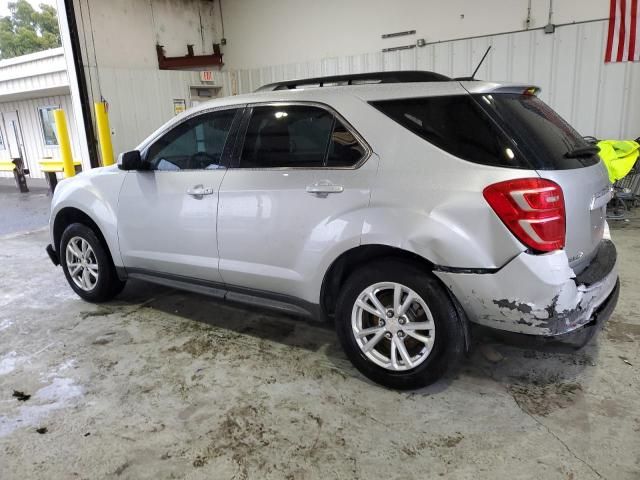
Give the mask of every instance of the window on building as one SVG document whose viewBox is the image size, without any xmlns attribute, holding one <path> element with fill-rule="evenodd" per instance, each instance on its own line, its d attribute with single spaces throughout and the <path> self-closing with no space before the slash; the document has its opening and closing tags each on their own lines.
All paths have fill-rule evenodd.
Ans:
<svg viewBox="0 0 640 480">
<path fill-rule="evenodd" d="M 0 130 L 0 150 L 4 150 L 5 148 L 4 138 L 3 135 L 1 127 Z"/>
<path fill-rule="evenodd" d="M 58 141 L 56 131 L 54 116 L 53 114 L 54 110 L 59 109 L 59 106 L 48 106 L 39 108 L 39 113 L 43 134 L 44 142 L 46 146 L 58 146 Z"/>
</svg>

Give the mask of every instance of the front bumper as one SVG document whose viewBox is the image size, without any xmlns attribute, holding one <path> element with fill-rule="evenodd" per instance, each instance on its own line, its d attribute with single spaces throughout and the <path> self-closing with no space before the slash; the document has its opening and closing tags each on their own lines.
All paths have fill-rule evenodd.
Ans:
<svg viewBox="0 0 640 480">
<path fill-rule="evenodd" d="M 442 272 L 434 272 L 450 289 L 459 301 L 470 321 L 489 327 L 511 332 L 550 337 L 560 337 L 592 324 L 597 319 L 600 325 L 610 316 L 617 302 L 617 290 L 618 280 L 615 245 L 608 240 L 603 240 L 594 261 L 577 277 L 570 267 L 564 250 L 542 255 L 534 255 L 523 252 L 498 271 L 490 274 L 477 274 Z"/>
</svg>

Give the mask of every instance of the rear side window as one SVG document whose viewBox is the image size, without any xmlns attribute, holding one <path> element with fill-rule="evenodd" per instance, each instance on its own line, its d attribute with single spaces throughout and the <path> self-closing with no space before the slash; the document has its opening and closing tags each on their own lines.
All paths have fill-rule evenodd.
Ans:
<svg viewBox="0 0 640 480">
<path fill-rule="evenodd" d="M 364 157 L 365 153 L 364 147 L 359 143 L 354 134 L 350 131 L 336 118 L 330 140 L 328 151 L 327 167 L 350 167 L 355 165 Z"/>
<path fill-rule="evenodd" d="M 599 160 L 598 154 L 593 152 L 588 155 L 577 155 L 570 153 L 590 145 L 571 126 L 552 109 L 536 96 L 516 94 L 485 94 L 474 96 L 482 108 L 498 122 L 512 138 L 516 140 L 521 150 L 538 170 L 559 170 L 579 168 L 596 164 Z"/>
<path fill-rule="evenodd" d="M 305 167 L 323 167 L 325 156 L 333 123 L 333 116 L 328 112 L 319 108 L 303 106 L 266 106 L 264 107 L 255 107 L 248 126 L 241 158 L 240 166 L 244 168 Z"/>
<path fill-rule="evenodd" d="M 364 156 L 365 150 L 352 133 L 333 115 L 325 109 L 313 106 L 299 105 L 286 105 L 282 106 L 262 106 L 254 107 L 246 132 L 240 160 L 240 168 L 291 168 L 350 167 L 356 165 Z"/>
<path fill-rule="evenodd" d="M 372 102 L 373 106 L 406 128 L 434 145 L 459 158 L 481 164 L 513 168 L 530 168 L 529 164 L 515 152 L 509 139 L 504 135 L 470 95 L 457 95 L 380 101 Z"/>
</svg>

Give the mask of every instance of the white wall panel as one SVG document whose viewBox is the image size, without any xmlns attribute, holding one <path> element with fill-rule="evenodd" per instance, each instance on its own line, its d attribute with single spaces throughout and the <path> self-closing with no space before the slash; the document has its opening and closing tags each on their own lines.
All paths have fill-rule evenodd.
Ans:
<svg viewBox="0 0 640 480">
<path fill-rule="evenodd" d="M 640 136 L 640 64 L 603 64 L 603 57 L 606 29 L 606 20 L 559 27 L 554 34 L 546 35 L 542 30 L 535 30 L 429 44 L 425 47 L 384 53 L 379 51 L 354 55 L 330 56 L 321 59 L 241 70 L 215 72 L 215 84 L 221 86 L 223 95 L 250 92 L 265 84 L 288 79 L 387 70 L 431 70 L 451 76 L 465 76 L 471 73 L 489 45 L 493 48 L 478 74 L 477 78 L 531 83 L 542 87 L 541 97 L 548 102 L 584 134 L 616 138 Z M 165 71 L 149 68 L 96 68 L 92 66 L 87 71 L 91 96 L 97 100 L 100 94 L 111 104 L 109 111 L 115 152 L 120 152 L 134 147 L 146 136 L 173 116 L 173 98 L 185 98 L 189 104 L 189 86 L 201 85 L 198 72 Z"/>
<path fill-rule="evenodd" d="M 200 81 L 199 72 L 189 71 L 169 71 L 153 69 L 101 68 L 97 71 L 91 67 L 91 80 L 90 87 L 94 89 L 93 98 L 98 98 L 98 89 L 109 104 L 109 114 L 113 146 L 115 154 L 134 148 L 140 142 L 174 115 L 173 99 L 185 99 L 188 107 L 190 106 L 190 86 L 209 86 Z M 254 90 L 263 80 L 274 77 L 274 71 L 279 72 L 276 76 L 284 78 L 285 65 L 272 69 L 265 69 L 265 73 L 258 81 L 250 82 L 253 72 L 248 71 L 235 73 L 238 78 L 238 89 Z M 230 73 L 214 72 L 214 81 L 211 86 L 221 86 L 221 95 L 229 95 L 232 90 L 231 85 L 232 81 Z"/>
<path fill-rule="evenodd" d="M 545 34 L 541 29 L 430 44 L 424 47 L 385 53 L 380 52 L 327 58 L 317 62 L 306 62 L 287 65 L 285 71 L 296 73 L 285 78 L 305 78 L 323 75 L 356 73 L 387 70 L 430 70 L 454 77 L 470 75 L 489 45 L 493 47 L 476 78 L 492 80 L 530 83 L 542 87 L 540 96 L 554 108 L 584 135 L 595 135 L 602 138 L 634 138 L 640 135 L 640 63 L 604 64 L 604 50 L 607 21 L 595 21 L 558 27 L 554 34 Z M 246 80 L 240 83 L 240 93 L 250 92 L 267 83 L 281 79 L 283 66 L 274 66 L 238 72 Z"/>
<path fill-rule="evenodd" d="M 223 0 L 225 38 L 228 42 L 223 48 L 227 68 L 244 69 L 278 64 L 303 62 L 318 58 L 334 58 L 344 54 L 360 54 L 414 43 L 421 38 L 434 42 L 514 31 L 524 28 L 529 6 L 531 14 L 529 27 L 542 27 L 547 23 L 550 4 L 549 0 L 485 0 L 481 1 L 459 0 L 322 0 Z M 607 18 L 609 2 L 602 0 L 558 0 L 553 5 L 553 23 L 560 24 Z M 415 35 L 383 39 L 382 34 L 415 29 Z M 399 59 L 391 56 L 384 60 L 392 65 L 397 61 L 404 65 L 406 58 L 401 55 Z M 137 12 L 132 9 L 131 23 L 136 25 L 145 21 L 144 17 L 136 18 Z M 111 9 L 111 3 L 118 7 L 124 0 L 105 2 L 105 9 Z M 125 28 L 124 39 L 129 34 Z"/>
</svg>

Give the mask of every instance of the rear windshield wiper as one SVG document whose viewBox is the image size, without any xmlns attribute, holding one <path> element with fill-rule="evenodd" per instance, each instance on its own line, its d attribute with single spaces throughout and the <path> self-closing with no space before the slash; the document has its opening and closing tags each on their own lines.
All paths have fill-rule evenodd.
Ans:
<svg viewBox="0 0 640 480">
<path fill-rule="evenodd" d="M 596 154 L 600 151 L 599 147 L 595 145 L 590 145 L 582 147 L 578 147 L 567 152 L 564 155 L 565 158 L 574 158 L 579 157 L 590 156 Z"/>
</svg>

